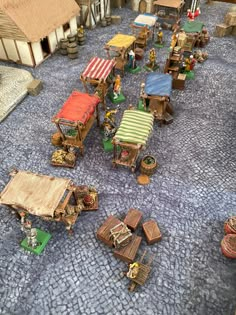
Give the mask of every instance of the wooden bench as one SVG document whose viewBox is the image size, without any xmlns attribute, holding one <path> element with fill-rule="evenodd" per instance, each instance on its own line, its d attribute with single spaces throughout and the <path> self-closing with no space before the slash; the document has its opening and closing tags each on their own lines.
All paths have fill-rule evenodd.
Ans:
<svg viewBox="0 0 236 315">
<path fill-rule="evenodd" d="M 131 208 L 128 212 L 124 220 L 124 223 L 133 231 L 135 231 L 137 228 L 139 223 L 140 223 L 142 216 L 142 212 L 137 209 Z"/>
<path fill-rule="evenodd" d="M 159 228 L 156 222 L 152 220 L 145 222 L 142 226 L 144 233 L 146 237 L 147 243 L 150 245 L 155 243 L 161 240 L 162 236 Z"/>
</svg>

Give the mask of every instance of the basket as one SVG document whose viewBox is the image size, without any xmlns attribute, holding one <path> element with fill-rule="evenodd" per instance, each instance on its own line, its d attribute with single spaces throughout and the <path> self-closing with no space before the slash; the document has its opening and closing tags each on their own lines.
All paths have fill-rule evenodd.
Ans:
<svg viewBox="0 0 236 315">
<path fill-rule="evenodd" d="M 141 173 L 146 175 L 150 176 L 154 174 L 156 170 L 158 165 L 156 159 L 151 155 L 145 155 L 141 161 L 141 164 L 140 169 Z"/>
<path fill-rule="evenodd" d="M 229 234 L 225 236 L 221 242 L 221 248 L 222 252 L 227 258 L 236 259 L 236 235 L 234 234 Z"/>
<path fill-rule="evenodd" d="M 224 230 L 225 234 L 236 234 L 236 216 L 232 216 L 234 217 L 231 217 L 225 221 L 224 226 Z"/>
</svg>

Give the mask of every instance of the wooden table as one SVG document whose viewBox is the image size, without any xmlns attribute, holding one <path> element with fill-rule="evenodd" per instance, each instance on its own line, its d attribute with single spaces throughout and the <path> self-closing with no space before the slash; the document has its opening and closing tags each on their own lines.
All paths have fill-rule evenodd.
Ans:
<svg viewBox="0 0 236 315">
<path fill-rule="evenodd" d="M 105 111 L 106 107 L 106 102 L 105 98 L 109 87 L 112 82 L 112 78 L 108 78 L 111 76 L 114 77 L 114 70 L 116 63 L 115 59 L 111 60 L 103 59 L 97 57 L 93 57 L 90 61 L 85 69 L 81 75 L 80 78 L 83 83 L 86 93 L 89 93 L 87 84 L 91 84 L 96 86 L 96 90 L 98 93 L 100 98 L 103 105 L 103 108 Z"/>
</svg>

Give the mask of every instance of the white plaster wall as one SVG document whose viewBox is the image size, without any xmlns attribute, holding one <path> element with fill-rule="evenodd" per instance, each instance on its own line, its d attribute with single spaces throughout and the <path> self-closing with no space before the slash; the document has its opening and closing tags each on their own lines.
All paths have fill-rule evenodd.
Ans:
<svg viewBox="0 0 236 315">
<path fill-rule="evenodd" d="M 133 1 L 132 4 L 132 8 L 134 11 L 138 11 L 139 9 L 139 4 L 140 0 L 131 0 Z M 147 4 L 147 8 L 146 13 L 152 13 L 152 2 L 154 1 L 150 0 L 146 0 Z"/>
<path fill-rule="evenodd" d="M 19 61 L 20 59 L 18 55 L 18 54 L 14 40 L 10 39 L 2 39 L 3 43 L 7 53 L 8 59 L 15 62 Z"/>
<path fill-rule="evenodd" d="M 7 60 L 7 57 L 4 49 L 3 46 L 1 39 L 0 40 L 0 59 Z"/>
<path fill-rule="evenodd" d="M 77 22 L 76 17 L 73 17 L 69 22 L 71 34 L 76 34 L 77 32 Z"/>
<path fill-rule="evenodd" d="M 31 43 L 31 45 L 35 61 L 36 65 L 42 62 L 44 58 L 43 59 L 43 54 L 41 46 L 41 43 L 39 42 L 34 42 L 36 43 Z"/>
<path fill-rule="evenodd" d="M 48 36 L 49 45 L 50 47 L 50 51 L 51 53 L 54 52 L 57 46 L 57 41 L 56 32 L 55 31 L 51 32 Z"/>
<path fill-rule="evenodd" d="M 32 66 L 34 65 L 32 57 L 30 50 L 29 44 L 26 42 L 16 40 L 16 43 L 17 47 L 21 60 L 22 63 L 26 65 Z"/>
<path fill-rule="evenodd" d="M 56 29 L 57 41 L 60 42 L 60 39 L 64 38 L 64 36 L 63 27 L 61 26 Z"/>
</svg>

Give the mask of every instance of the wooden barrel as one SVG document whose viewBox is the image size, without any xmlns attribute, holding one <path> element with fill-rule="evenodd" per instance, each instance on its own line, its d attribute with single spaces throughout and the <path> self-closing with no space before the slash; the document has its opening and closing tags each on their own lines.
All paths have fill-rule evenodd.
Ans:
<svg viewBox="0 0 236 315">
<path fill-rule="evenodd" d="M 63 55 L 67 55 L 67 51 L 68 39 L 62 38 L 60 41 L 60 53 Z"/>
<path fill-rule="evenodd" d="M 106 27 L 107 26 L 107 22 L 105 18 L 101 19 L 101 25 L 102 27 Z"/>
<path fill-rule="evenodd" d="M 71 43 L 76 42 L 76 34 L 69 34 L 67 37 L 67 38 L 70 44 Z"/>
<path fill-rule="evenodd" d="M 141 161 L 141 164 L 140 169 L 141 173 L 149 176 L 153 175 L 155 172 L 157 167 L 157 163 L 155 157 L 154 157 L 150 155 L 146 155 Z"/>
<path fill-rule="evenodd" d="M 71 59 L 75 59 L 78 58 L 78 50 L 77 43 L 75 42 L 71 43 L 70 42 L 67 46 L 68 57 Z"/>
<path fill-rule="evenodd" d="M 107 16 L 105 17 L 107 26 L 111 25 L 111 16 Z"/>
<path fill-rule="evenodd" d="M 80 34 L 79 32 L 78 37 L 78 44 L 79 46 L 83 46 L 85 43 L 85 35 L 84 34 Z"/>
<path fill-rule="evenodd" d="M 55 146 L 61 146 L 62 144 L 62 140 L 61 136 L 59 132 L 57 132 L 53 134 L 51 138 L 51 143 Z"/>
</svg>

